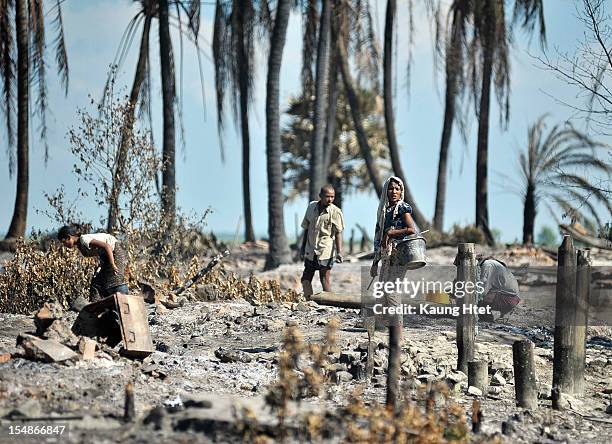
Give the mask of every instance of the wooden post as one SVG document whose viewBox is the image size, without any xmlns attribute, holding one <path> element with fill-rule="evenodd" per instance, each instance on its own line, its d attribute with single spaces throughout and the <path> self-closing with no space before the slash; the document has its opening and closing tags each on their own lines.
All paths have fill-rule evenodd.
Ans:
<svg viewBox="0 0 612 444">
<path fill-rule="evenodd" d="M 354 240 L 355 230 L 353 227 L 351 230 L 351 233 L 349 241 L 349 255 L 353 255 L 354 253 Z"/>
<path fill-rule="evenodd" d="M 481 390 L 484 396 L 488 395 L 487 394 L 489 385 L 488 372 L 488 361 L 468 361 L 468 386 L 473 386 Z"/>
<path fill-rule="evenodd" d="M 374 359 L 375 345 L 373 341 L 374 336 L 375 332 L 375 316 L 365 316 L 365 325 L 367 329 L 368 339 L 368 345 L 366 367 L 366 375 L 368 383 L 371 381 L 373 373 L 374 363 Z"/>
<path fill-rule="evenodd" d="M 586 354 L 585 352 L 586 340 L 586 332 L 588 324 L 588 312 L 591 288 L 591 270 L 592 260 L 590 256 L 590 249 L 580 249 L 577 253 L 576 297 L 577 295 L 575 330 L 575 343 L 576 357 L 574 371 L 574 389 L 573 393 L 576 395 L 583 395 L 585 387 L 584 375 Z"/>
<path fill-rule="evenodd" d="M 135 417 L 135 409 L 134 390 L 133 383 L 129 381 L 125 388 L 125 394 L 124 417 L 125 422 L 132 422 Z"/>
<path fill-rule="evenodd" d="M 474 399 L 472 405 L 472 433 L 480 433 L 483 418 L 482 417 L 482 412 L 480 408 L 480 402 L 476 399 Z"/>
<path fill-rule="evenodd" d="M 577 303 L 576 290 L 576 255 L 571 236 L 565 235 L 561 245 L 558 250 L 558 259 L 556 295 L 553 372 L 553 392 L 560 396 L 561 393 L 574 394 L 574 385 L 575 371 L 579 359 L 577 355 L 576 318 Z"/>
<path fill-rule="evenodd" d="M 398 404 L 399 398 L 401 353 L 402 321 L 401 316 L 398 323 L 397 319 L 389 325 L 389 347 L 388 358 L 387 381 L 387 393 L 386 402 L 387 408 L 392 408 L 394 411 Z"/>
<path fill-rule="evenodd" d="M 458 353 L 457 369 L 467 374 L 468 372 L 468 362 L 474 360 L 475 322 L 475 316 L 471 313 L 466 313 L 466 308 L 476 304 L 476 294 L 475 290 L 476 278 L 476 268 L 475 249 L 473 243 L 460 243 L 458 246 L 458 252 L 454 263 L 457 268 L 457 283 L 462 283 L 464 290 L 468 289 L 469 291 L 464 291 L 462 295 L 455 291 L 456 302 L 459 307 L 459 315 L 457 318 L 457 333 L 456 338 Z"/>
<path fill-rule="evenodd" d="M 513 359 L 515 387 L 515 394 L 517 406 L 533 410 L 538 406 L 535 368 L 533 355 L 534 343 L 526 339 L 513 342 Z"/>
</svg>

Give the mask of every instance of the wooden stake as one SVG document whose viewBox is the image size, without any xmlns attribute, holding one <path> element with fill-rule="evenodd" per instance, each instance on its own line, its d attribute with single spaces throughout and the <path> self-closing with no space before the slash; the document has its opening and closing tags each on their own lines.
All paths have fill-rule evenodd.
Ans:
<svg viewBox="0 0 612 444">
<path fill-rule="evenodd" d="M 588 312 L 591 288 L 591 270 L 592 260 L 590 256 L 590 249 L 582 249 L 577 251 L 577 266 L 576 289 L 577 299 L 575 329 L 575 344 L 576 356 L 574 370 L 574 395 L 581 395 L 584 393 L 585 385 L 584 375 L 586 354 L 585 350 L 586 344 L 586 333 L 588 325 Z"/>
<path fill-rule="evenodd" d="M 515 387 L 515 394 L 517 406 L 533 410 L 538 406 L 535 368 L 533 355 L 534 343 L 526 339 L 513 342 L 513 359 Z"/>
<path fill-rule="evenodd" d="M 481 429 L 482 421 L 482 412 L 480 408 L 480 402 L 476 399 L 474 399 L 472 405 L 472 433 L 480 433 Z"/>
<path fill-rule="evenodd" d="M 399 398 L 399 382 L 401 358 L 401 341 L 403 325 L 401 316 L 389 324 L 389 349 L 388 358 L 387 381 L 387 395 L 386 402 L 387 408 L 391 408 L 395 410 L 398 404 Z"/>
<path fill-rule="evenodd" d="M 124 417 L 125 422 L 132 422 L 135 418 L 135 408 L 134 391 L 134 387 L 132 382 L 128 382 L 125 388 L 125 394 Z"/>
<path fill-rule="evenodd" d="M 367 329 L 368 339 L 368 346 L 366 366 L 366 375 L 368 383 L 371 381 L 373 373 L 374 363 L 374 359 L 375 345 L 373 339 L 375 332 L 375 316 L 367 316 L 365 319 L 365 324 Z"/>
<path fill-rule="evenodd" d="M 457 369 L 467 374 L 468 372 L 468 362 L 474 360 L 475 322 L 475 315 L 465 312 L 465 307 L 469 307 L 476 304 L 476 295 L 475 291 L 476 277 L 476 268 L 475 249 L 473 243 L 460 243 L 458 246 L 458 252 L 454 263 L 457 268 L 457 283 L 462 282 L 465 288 L 471 287 L 471 291 L 465 291 L 461 298 L 457 291 L 455 295 L 460 314 L 457 319 L 457 333 L 456 338 L 458 353 L 458 358 Z"/>
<path fill-rule="evenodd" d="M 351 230 L 351 233 L 349 241 L 349 255 L 353 255 L 354 253 L 354 240 L 355 230 L 353 227 Z"/>
<path fill-rule="evenodd" d="M 485 397 L 487 393 L 489 385 L 488 370 L 488 361 L 468 361 L 468 386 L 473 386 L 480 389 Z"/>
<path fill-rule="evenodd" d="M 555 328 L 554 337 L 553 380 L 553 391 L 559 394 L 563 393 L 574 394 L 574 381 L 577 365 L 581 364 L 577 355 L 576 316 L 577 307 L 576 286 L 576 255 L 571 236 L 565 235 L 562 243 L 558 250 L 558 260 L 556 294 Z"/>
</svg>

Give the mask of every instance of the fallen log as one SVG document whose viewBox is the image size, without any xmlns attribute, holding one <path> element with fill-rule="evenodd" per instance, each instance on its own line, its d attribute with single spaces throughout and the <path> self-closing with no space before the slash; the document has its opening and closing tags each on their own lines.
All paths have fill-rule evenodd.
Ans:
<svg viewBox="0 0 612 444">
<path fill-rule="evenodd" d="M 610 250 L 612 250 L 612 243 L 604 239 L 598 238 L 584 234 L 574 228 L 570 225 L 564 224 L 559 224 L 560 231 L 564 234 L 571 235 L 573 239 L 582 243 L 588 246 L 593 247 Z"/>
<path fill-rule="evenodd" d="M 371 313 L 373 304 L 382 304 L 381 300 L 376 299 L 370 295 L 362 295 L 358 293 L 344 293 L 328 292 L 322 291 L 311 296 L 310 300 L 320 305 L 330 306 L 342 308 L 355 309 L 362 309 L 365 305 Z M 453 306 L 449 304 L 442 304 L 420 299 L 413 298 L 408 295 L 404 294 L 401 300 L 402 306 L 412 306 L 417 307 L 420 305 L 427 306 L 428 310 L 423 310 L 415 309 L 415 314 L 431 317 L 454 317 L 450 315 L 436 314 L 436 310 L 442 312 L 452 310 Z"/>
</svg>

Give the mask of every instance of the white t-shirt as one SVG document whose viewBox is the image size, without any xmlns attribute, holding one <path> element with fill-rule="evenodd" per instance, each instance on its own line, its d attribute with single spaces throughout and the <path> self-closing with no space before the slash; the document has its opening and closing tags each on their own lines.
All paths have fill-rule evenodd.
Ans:
<svg viewBox="0 0 612 444">
<path fill-rule="evenodd" d="M 90 242 L 93 240 L 101 241 L 110 245 L 113 251 L 117 240 L 115 237 L 107 233 L 96 233 L 94 234 L 86 234 L 80 236 L 80 241 L 85 247 L 90 248 Z"/>
</svg>

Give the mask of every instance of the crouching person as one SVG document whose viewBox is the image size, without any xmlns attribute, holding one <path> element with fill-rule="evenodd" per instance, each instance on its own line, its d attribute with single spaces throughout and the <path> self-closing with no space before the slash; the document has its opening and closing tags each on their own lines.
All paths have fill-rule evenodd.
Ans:
<svg viewBox="0 0 612 444">
<path fill-rule="evenodd" d="M 477 281 L 482 283 L 483 291 L 479 293 L 479 307 L 490 307 L 490 311 L 499 311 L 500 315 L 498 319 L 502 318 L 512 311 L 520 302 L 518 281 L 504 263 L 492 257 L 479 258 L 478 262 Z M 495 319 L 492 313 L 479 315 L 480 320 L 491 322 Z"/>
<path fill-rule="evenodd" d="M 120 242 L 113 236 L 106 233 L 82 234 L 75 225 L 61 227 L 57 236 L 64 246 L 71 249 L 76 247 L 84 257 L 99 257 L 99 266 L 91 281 L 89 298 L 92 302 L 119 292 L 127 295 L 129 291 L 125 278 L 125 273 L 127 262 L 127 255 Z M 81 309 L 84 301 L 76 301 L 74 308 Z"/>
</svg>

